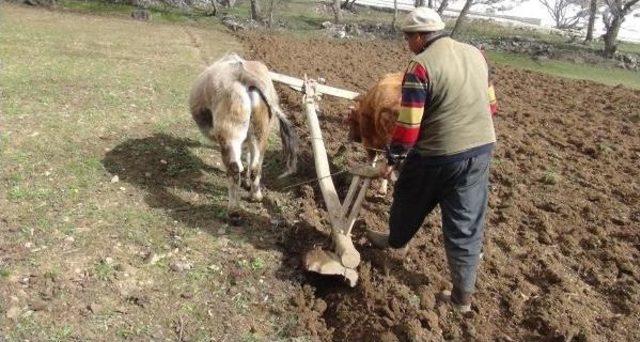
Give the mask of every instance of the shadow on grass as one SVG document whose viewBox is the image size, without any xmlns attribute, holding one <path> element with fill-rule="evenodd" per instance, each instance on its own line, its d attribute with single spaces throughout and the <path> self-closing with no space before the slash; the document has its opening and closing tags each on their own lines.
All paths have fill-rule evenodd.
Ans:
<svg viewBox="0 0 640 342">
<path fill-rule="evenodd" d="M 208 165 L 190 150 L 203 147 L 199 141 L 162 134 L 155 134 L 149 137 L 128 140 L 116 146 L 108 152 L 102 162 L 108 172 L 118 175 L 121 181 L 131 184 L 145 192 L 145 201 L 149 206 L 163 210 L 169 217 L 195 229 L 200 229 L 217 236 L 219 227 L 228 227 L 228 234 L 233 234 L 259 249 L 279 251 L 282 255 L 281 265 L 276 273 L 279 278 L 300 283 L 309 283 L 318 289 L 318 294 L 323 296 L 338 292 L 347 296 L 357 293 L 345 286 L 341 278 L 323 277 L 305 272 L 301 262 L 304 254 L 316 246 L 329 249 L 328 226 L 323 233 L 311 223 L 304 220 L 287 220 L 282 213 L 283 208 L 276 198 L 283 196 L 299 198 L 302 193 L 296 188 L 281 193 L 277 189 L 314 177 L 313 159 L 307 151 L 300 156 L 300 168 L 297 176 L 286 179 L 278 179 L 277 175 L 284 169 L 279 151 L 268 151 L 265 157 L 264 178 L 267 182 L 266 189 L 275 196 L 267 195 L 261 204 L 267 213 L 244 210 L 242 214 L 242 224 L 238 228 L 226 224 L 227 189 L 225 172 L 218 168 Z M 417 281 L 407 281 L 412 288 L 425 280 L 422 275 L 412 273 L 400 265 L 391 267 L 385 263 L 385 269 L 395 274 L 400 279 L 421 279 Z M 178 189 L 205 196 L 204 204 L 194 204 L 175 194 Z M 376 264 L 382 263 L 374 261 L 385 259 L 377 252 L 360 246 L 363 256 Z M 337 188 L 347 188 L 346 177 L 336 180 Z M 323 206 L 317 187 L 313 195 L 316 205 Z M 213 181 L 219 180 L 218 184 L 203 180 L 208 173 L 214 174 Z M 292 205 L 304 205 L 305 200 L 297 200 Z M 211 153 L 220 153 L 212 147 Z M 286 210 L 298 210 L 288 206 Z"/>
<path fill-rule="evenodd" d="M 200 228 L 213 235 L 218 235 L 218 229 L 227 224 L 226 213 L 227 200 L 226 175 L 223 170 L 206 164 L 202 159 L 192 153 L 191 149 L 204 147 L 201 143 L 190 139 L 174 137 L 166 134 L 157 134 L 145 138 L 128 140 L 116 146 L 106 154 L 102 162 L 108 172 L 119 175 L 120 181 L 128 183 L 146 192 L 144 198 L 148 205 L 162 210 L 173 219 L 183 223 L 192 228 Z M 328 240 L 327 235 L 302 220 L 289 225 L 278 213 L 283 209 L 267 195 L 262 204 L 269 214 L 258 214 L 245 209 L 242 214 L 242 225 L 238 227 L 228 226 L 229 234 L 235 234 L 261 250 L 277 250 L 283 254 L 282 266 L 277 275 L 290 280 L 300 281 L 304 278 L 300 264 L 302 254 L 310 249 L 314 245 Z M 269 185 L 278 187 L 287 184 L 287 180 L 277 179 L 277 175 L 284 167 L 279 161 L 279 151 L 268 152 L 264 159 L 270 162 L 265 164 L 264 178 L 270 179 Z M 205 196 L 207 204 L 195 204 L 176 195 L 175 190 L 184 190 Z M 207 173 L 213 173 L 220 182 L 203 181 Z M 218 153 L 215 149 L 211 148 L 212 153 Z"/>
</svg>

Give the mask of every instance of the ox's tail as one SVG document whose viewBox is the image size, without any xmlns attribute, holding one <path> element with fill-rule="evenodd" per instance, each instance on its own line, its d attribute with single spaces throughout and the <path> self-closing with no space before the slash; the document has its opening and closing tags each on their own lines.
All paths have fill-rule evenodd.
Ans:
<svg viewBox="0 0 640 342">
<path fill-rule="evenodd" d="M 248 70 L 240 63 L 241 67 L 240 78 L 241 82 L 257 90 L 261 97 L 268 107 L 270 116 L 275 115 L 279 122 L 279 129 L 283 152 L 286 163 L 286 171 L 279 177 L 285 177 L 295 172 L 297 168 L 298 138 L 296 133 L 292 125 L 282 110 L 277 101 L 277 94 L 270 80 L 265 80 Z"/>
<path fill-rule="evenodd" d="M 297 135 L 291 123 L 279 107 L 278 106 L 274 112 L 279 121 L 279 130 L 284 156 L 286 160 L 287 170 L 279 177 L 285 177 L 295 172 L 297 168 L 298 140 Z"/>
</svg>

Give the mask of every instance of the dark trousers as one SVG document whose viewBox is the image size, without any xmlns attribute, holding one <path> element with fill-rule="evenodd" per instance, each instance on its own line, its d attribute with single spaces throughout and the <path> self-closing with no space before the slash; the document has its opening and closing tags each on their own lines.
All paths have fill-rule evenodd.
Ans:
<svg viewBox="0 0 640 342">
<path fill-rule="evenodd" d="M 442 215 L 442 227 L 447 258 L 451 272 L 454 289 L 471 293 L 475 292 L 475 284 L 480 252 L 482 251 L 485 213 L 488 201 L 488 180 L 492 153 L 485 153 L 474 157 L 441 165 L 432 165 L 431 159 L 411 153 L 406 160 L 396 183 L 391 208 L 389 245 L 394 248 L 400 248 L 407 244 L 419 229 L 427 215 L 439 204 Z"/>
</svg>

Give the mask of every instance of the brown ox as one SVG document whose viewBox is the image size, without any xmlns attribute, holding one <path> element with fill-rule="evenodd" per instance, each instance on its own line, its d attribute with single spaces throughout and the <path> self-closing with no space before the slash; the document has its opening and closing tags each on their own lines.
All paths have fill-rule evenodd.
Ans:
<svg viewBox="0 0 640 342">
<path fill-rule="evenodd" d="M 294 172 L 296 165 L 296 156 L 297 140 L 292 127 L 279 106 L 279 100 L 266 66 L 259 61 L 247 61 L 234 54 L 230 54 L 213 63 L 199 76 L 192 89 L 190 99 L 191 114 L 204 136 L 220 145 L 223 162 L 226 168 L 229 184 L 229 208 L 231 213 L 238 207 L 241 175 L 244 170 L 241 159 L 243 146 L 248 146 L 246 179 L 250 186 L 251 199 L 259 201 L 263 198 L 260 187 L 261 170 L 269 133 L 276 117 L 280 122 L 280 135 L 287 164 L 286 172 L 282 176 Z"/>
<path fill-rule="evenodd" d="M 350 139 L 357 142 L 362 142 L 372 163 L 375 164 L 379 152 L 385 148 L 391 139 L 400 108 L 401 102 L 401 86 L 404 73 L 393 73 L 386 75 L 364 94 L 359 96 L 355 99 L 357 103 L 355 107 L 352 107 L 347 120 L 350 130 Z M 387 181 L 383 180 L 378 193 L 384 195 L 387 191 Z"/>
</svg>

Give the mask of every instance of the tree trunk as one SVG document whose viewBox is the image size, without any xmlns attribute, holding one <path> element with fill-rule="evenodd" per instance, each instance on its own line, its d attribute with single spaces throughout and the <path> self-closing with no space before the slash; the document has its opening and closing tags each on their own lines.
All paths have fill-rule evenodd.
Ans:
<svg viewBox="0 0 640 342">
<path fill-rule="evenodd" d="M 275 5 L 276 0 L 269 0 L 268 5 L 266 16 L 267 26 L 270 28 L 274 27 L 273 26 L 273 20 Z"/>
<path fill-rule="evenodd" d="M 593 39 L 593 34 L 595 21 L 597 13 L 597 6 L 598 0 L 590 0 L 589 14 L 589 18 L 588 22 L 587 31 L 586 37 L 584 42 L 587 43 L 591 42 Z"/>
<path fill-rule="evenodd" d="M 462 9 L 459 14 L 454 27 L 451 33 L 451 37 L 454 37 L 457 32 L 459 31 L 462 26 L 462 24 L 469 10 L 473 3 L 473 0 L 466 0 L 464 5 Z"/>
<path fill-rule="evenodd" d="M 433 8 L 434 6 L 434 0 L 428 0 L 428 6 L 429 8 Z"/>
<path fill-rule="evenodd" d="M 341 4 L 340 8 L 343 9 L 347 9 L 352 10 L 353 8 L 353 6 L 356 0 L 345 0 L 345 2 Z"/>
<path fill-rule="evenodd" d="M 212 11 L 211 15 L 213 16 L 217 16 L 218 14 L 218 9 L 217 0 L 211 0 L 210 2 L 212 7 Z"/>
<path fill-rule="evenodd" d="M 424 6 L 424 0 L 415 0 L 414 3 L 414 7 L 420 7 Z M 430 2 L 432 1 L 430 0 L 429 0 Z"/>
<path fill-rule="evenodd" d="M 251 10 L 251 19 L 257 21 L 261 21 L 262 19 L 260 15 L 261 12 L 259 0 L 250 0 Z"/>
<path fill-rule="evenodd" d="M 332 7 L 334 14 L 334 22 L 335 24 L 339 24 L 343 21 L 340 3 L 340 0 L 333 0 Z"/>
<path fill-rule="evenodd" d="M 396 31 L 396 26 L 398 14 L 398 0 L 394 0 L 394 11 L 392 23 L 391 27 L 394 32 Z"/>
<path fill-rule="evenodd" d="M 442 0 L 439 7 L 438 7 L 437 12 L 439 15 L 443 15 L 442 14 L 446 9 L 448 4 L 448 0 Z"/>
<path fill-rule="evenodd" d="M 616 13 L 613 16 L 612 20 L 610 24 L 607 28 L 607 31 L 604 36 L 604 41 L 605 45 L 604 52 L 605 57 L 611 58 L 614 57 L 617 47 L 616 41 L 624 16 Z"/>
</svg>

